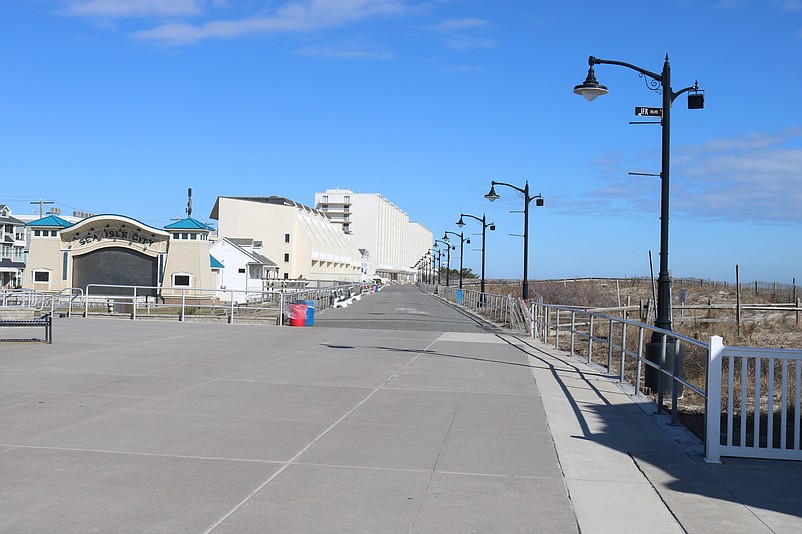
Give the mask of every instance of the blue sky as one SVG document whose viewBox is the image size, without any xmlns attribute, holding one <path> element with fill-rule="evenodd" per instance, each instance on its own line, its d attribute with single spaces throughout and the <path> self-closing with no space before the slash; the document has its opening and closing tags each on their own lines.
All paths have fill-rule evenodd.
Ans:
<svg viewBox="0 0 802 534">
<path fill-rule="evenodd" d="M 595 76 L 610 92 L 590 104 L 571 90 L 587 76 L 587 56 L 624 61 L 658 73 L 669 54 L 674 91 L 695 83 L 705 91 L 705 110 L 688 110 L 684 94 L 675 101 L 672 114 L 670 265 L 673 275 L 733 280 L 737 263 L 743 280 L 802 281 L 802 117 L 797 100 L 802 78 L 802 0 L 641 0 L 545 2 L 502 0 L 5 0 L 0 8 L 0 137 L 0 201 L 25 214 L 36 208 L 28 203 L 42 196 L 66 212 L 122 213 L 159 227 L 184 214 L 187 187 L 193 187 L 194 216 L 206 220 L 217 195 L 281 195 L 312 205 L 315 191 L 337 187 L 382 194 L 441 237 L 464 212 L 495 221 L 498 230 L 487 235 L 487 277 L 521 277 L 522 239 L 522 200 L 513 189 L 498 187 L 501 199 L 492 204 L 483 198 L 493 180 L 529 187 L 546 199 L 543 207 L 532 206 L 530 225 L 530 277 L 535 278 L 649 275 L 648 252 L 659 252 L 659 178 L 628 175 L 628 171 L 660 172 L 660 126 L 632 124 L 635 106 L 660 106 L 660 99 L 632 69 L 599 64 Z M 465 250 L 465 266 L 480 271 L 479 236 Z M 466 219 L 465 233 L 480 233 L 480 224 Z"/>
</svg>

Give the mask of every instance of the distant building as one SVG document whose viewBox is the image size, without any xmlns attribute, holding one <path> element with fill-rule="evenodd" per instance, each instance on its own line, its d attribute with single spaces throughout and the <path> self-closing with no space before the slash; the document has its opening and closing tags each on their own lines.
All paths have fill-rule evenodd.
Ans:
<svg viewBox="0 0 802 534">
<path fill-rule="evenodd" d="M 146 286 L 154 289 L 137 291 L 140 296 L 147 294 L 166 298 L 186 296 L 196 299 L 211 298 L 210 289 L 216 289 L 218 283 L 213 274 L 209 252 L 208 235 L 211 228 L 201 222 L 188 218 L 169 225 L 162 230 L 151 227 L 127 216 L 110 214 L 91 216 L 74 224 L 56 215 L 52 214 L 27 224 L 31 234 L 28 257 L 23 285 L 34 290 L 56 292 L 69 288 L 79 288 L 86 291 L 88 286 L 95 284 L 90 293 L 109 295 L 132 295 L 133 291 L 130 287 L 99 287 L 104 286 Z"/>
<path fill-rule="evenodd" d="M 433 238 L 431 231 L 418 222 L 410 222 L 409 217 L 405 212 L 378 193 L 356 193 L 347 189 L 329 189 L 324 192 L 315 193 L 315 204 L 318 210 L 325 214 L 333 223 L 337 224 L 359 249 L 365 250 L 369 258 L 370 276 L 375 275 L 394 280 L 413 280 L 417 272 L 413 267 L 419 259 L 431 249 Z"/>
<path fill-rule="evenodd" d="M 262 292 L 277 288 L 275 283 L 278 277 L 278 265 L 267 257 L 261 255 L 262 249 L 261 242 L 250 239 L 222 237 L 216 240 L 210 247 L 209 251 L 212 257 L 222 265 L 221 273 L 220 288 L 231 293 L 221 293 L 221 300 L 232 301 L 242 303 L 247 301 L 246 291 Z"/>
<path fill-rule="evenodd" d="M 218 221 L 218 235 L 229 239 L 247 237 L 262 243 L 262 254 L 277 264 L 279 278 L 286 280 L 317 280 L 351 282 L 363 281 L 362 254 L 341 230 L 341 226 L 333 224 L 324 214 L 317 210 L 283 197 L 231 197 L 219 196 L 209 217 Z"/>
<path fill-rule="evenodd" d="M 12 216 L 11 209 L 6 205 L 0 205 L 0 288 L 6 289 L 22 287 L 23 272 L 25 268 L 25 223 Z"/>
</svg>

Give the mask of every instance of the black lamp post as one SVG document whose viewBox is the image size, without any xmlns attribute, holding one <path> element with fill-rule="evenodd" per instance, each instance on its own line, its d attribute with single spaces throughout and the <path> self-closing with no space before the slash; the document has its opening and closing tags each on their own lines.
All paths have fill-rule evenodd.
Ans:
<svg viewBox="0 0 802 534">
<path fill-rule="evenodd" d="M 447 258 L 446 283 L 448 287 L 450 284 L 450 255 L 451 251 L 454 247 L 446 240 L 435 240 L 434 247 L 438 247 L 438 243 L 441 243 L 446 246 Z"/>
<path fill-rule="evenodd" d="M 670 114 L 673 101 L 682 94 L 688 92 L 688 109 L 700 109 L 704 107 L 704 94 L 698 90 L 698 83 L 675 92 L 671 87 L 669 58 L 666 56 L 662 72 L 658 74 L 625 62 L 600 59 L 590 56 L 588 60 L 589 68 L 586 80 L 581 84 L 574 87 L 574 93 L 581 95 L 589 101 L 593 101 L 596 97 L 608 93 L 607 88 L 596 81 L 593 65 L 605 64 L 622 66 L 637 71 L 641 77 L 646 79 L 648 88 L 662 94 L 661 122 L 662 128 L 661 200 L 660 225 L 660 264 L 658 280 L 656 327 L 666 330 L 672 330 L 670 311 L 671 281 L 668 265 L 670 148 Z M 659 361 L 661 335 L 655 332 L 647 349 L 647 357 L 652 361 Z M 654 381 L 646 386 L 655 387 Z"/>
<path fill-rule="evenodd" d="M 478 221 L 482 224 L 482 237 L 481 260 L 481 293 L 485 294 L 485 251 L 486 229 L 489 227 L 491 231 L 496 229 L 494 223 L 487 223 L 485 215 L 480 218 L 473 215 L 462 213 L 464 214 L 460 214 L 460 218 L 456 225 L 460 227 L 466 226 L 463 220 L 463 217 L 467 217 L 472 218 Z"/>
<path fill-rule="evenodd" d="M 447 231 L 445 231 L 442 240 L 449 242 L 448 234 L 451 234 L 460 238 L 460 259 L 459 282 L 459 288 L 462 289 L 463 287 L 463 252 L 464 244 L 466 243 L 470 244 L 470 239 L 464 237 L 463 232 L 458 233 Z"/>
<path fill-rule="evenodd" d="M 442 257 L 441 259 L 442 252 L 439 248 L 436 241 L 432 248 L 433 252 L 433 261 L 435 269 L 437 273 L 437 284 L 439 285 L 441 283 Z M 436 257 L 434 254 L 436 251 Z"/>
<path fill-rule="evenodd" d="M 492 202 L 501 197 L 495 192 L 494 185 L 501 185 L 510 187 L 518 191 L 524 195 L 524 231 L 523 236 L 524 240 L 523 263 L 523 273 L 522 296 L 525 301 L 529 298 L 528 284 L 528 231 L 529 205 L 532 200 L 536 199 L 536 206 L 544 206 L 544 201 L 541 194 L 530 196 L 528 182 L 527 180 L 523 189 L 510 184 L 501 182 L 491 181 L 491 189 L 484 197 Z"/>
</svg>

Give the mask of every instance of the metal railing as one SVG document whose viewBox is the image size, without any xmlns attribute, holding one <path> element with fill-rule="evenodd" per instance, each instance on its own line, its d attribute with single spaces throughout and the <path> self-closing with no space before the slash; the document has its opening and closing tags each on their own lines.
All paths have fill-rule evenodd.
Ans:
<svg viewBox="0 0 802 534">
<path fill-rule="evenodd" d="M 670 410 L 672 423 L 678 423 L 678 400 L 684 387 L 705 398 L 705 384 L 693 384 L 684 378 L 682 366 L 683 356 L 692 351 L 703 351 L 707 360 L 708 344 L 677 333 L 634 321 L 577 308 L 546 304 L 535 302 L 531 306 L 532 337 L 561 350 L 566 350 L 572 356 L 584 356 L 588 364 L 602 365 L 609 374 L 617 374 L 619 381 L 633 383 L 636 392 L 640 390 L 647 369 L 652 369 L 655 377 L 658 410 L 662 410 L 666 394 L 670 394 Z M 655 362 L 646 357 L 644 338 L 646 334 L 659 340 L 659 359 Z M 599 345 L 603 347 L 599 358 Z M 668 351 L 673 348 L 674 354 Z"/>
<path fill-rule="evenodd" d="M 436 294 L 443 299 L 459 306 L 470 310 L 476 314 L 493 322 L 501 324 L 515 331 L 528 332 L 530 327 L 530 322 L 528 318 L 528 310 L 521 299 L 510 295 L 504 295 L 485 293 L 472 289 L 459 289 L 453 286 L 437 285 L 418 282 L 420 288 L 430 293 Z"/>
<path fill-rule="evenodd" d="M 670 414 L 673 425 L 678 423 L 679 400 L 684 388 L 704 399 L 704 427 L 705 461 L 718 462 L 721 456 L 795 460 L 802 460 L 802 350 L 754 348 L 750 347 L 725 347 L 720 337 L 712 336 L 707 343 L 649 325 L 592 311 L 562 306 L 534 303 L 531 309 L 533 337 L 573 356 L 585 358 L 586 363 L 600 365 L 610 374 L 617 375 L 619 381 L 634 384 L 633 394 L 640 392 L 645 369 L 653 369 L 657 374 L 657 412 L 663 411 L 665 395 L 670 394 Z M 685 379 L 681 362 L 696 350 L 693 359 L 703 365 L 701 385 Z M 646 334 L 660 339 L 659 360 L 655 362 L 646 357 L 644 339 Z M 674 355 L 666 354 L 669 347 L 676 347 Z"/>
<path fill-rule="evenodd" d="M 164 318 L 177 317 L 179 321 L 186 321 L 188 317 L 224 320 L 231 324 L 240 321 L 273 322 L 282 326 L 290 303 L 297 300 L 314 301 L 316 310 L 322 310 L 333 306 L 342 300 L 352 298 L 373 286 L 361 283 L 354 283 L 293 291 L 279 290 L 264 291 L 207 289 L 203 288 L 138 286 L 126 285 L 88 284 L 83 302 L 85 317 L 94 314 L 130 316 L 134 320 L 138 318 Z"/>
</svg>

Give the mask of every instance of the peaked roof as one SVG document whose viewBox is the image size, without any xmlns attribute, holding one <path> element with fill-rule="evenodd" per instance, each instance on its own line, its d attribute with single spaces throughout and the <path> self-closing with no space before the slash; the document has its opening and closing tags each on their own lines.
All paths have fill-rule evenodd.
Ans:
<svg viewBox="0 0 802 534">
<path fill-rule="evenodd" d="M 37 220 L 27 223 L 27 226 L 36 227 L 53 227 L 66 228 L 72 226 L 73 223 L 68 222 L 60 217 L 52 214 Z"/>
<path fill-rule="evenodd" d="M 229 238 L 224 237 L 215 241 L 210 248 L 213 248 L 227 242 L 236 250 L 250 259 L 255 261 L 248 263 L 259 263 L 271 268 L 279 266 L 277 264 L 268 258 L 258 253 L 250 252 L 234 242 Z"/>
<path fill-rule="evenodd" d="M 183 230 L 199 230 L 210 231 L 215 229 L 211 226 L 206 224 L 193 218 L 189 217 L 178 221 L 164 227 L 167 230 L 174 230 L 178 229 Z"/>
</svg>

